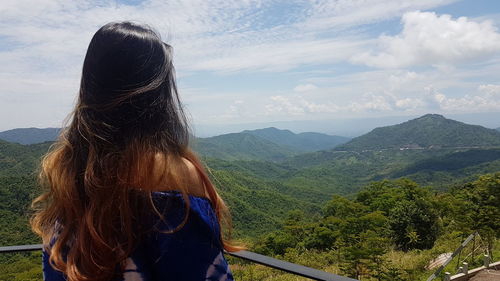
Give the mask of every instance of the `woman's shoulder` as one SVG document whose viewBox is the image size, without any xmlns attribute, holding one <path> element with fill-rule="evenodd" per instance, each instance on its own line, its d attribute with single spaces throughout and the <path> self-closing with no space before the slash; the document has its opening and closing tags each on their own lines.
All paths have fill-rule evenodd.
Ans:
<svg viewBox="0 0 500 281">
<path fill-rule="evenodd" d="M 207 195 L 206 187 L 200 175 L 200 172 L 192 162 L 186 158 L 181 157 L 179 161 L 175 161 L 180 167 L 179 171 L 180 171 L 183 183 L 185 187 L 185 192 L 192 196 L 209 198 L 208 193 Z M 173 187 L 169 185 L 164 185 L 160 186 L 155 186 L 153 191 L 161 192 L 180 191 L 177 187 Z M 164 159 L 161 154 L 157 154 L 155 160 L 156 164 L 154 165 L 157 167 L 164 167 Z M 158 172 L 161 173 L 161 171 Z"/>
<path fill-rule="evenodd" d="M 182 158 L 182 161 L 185 166 L 186 170 L 186 174 L 188 187 L 188 193 L 194 196 L 207 198 L 208 197 L 204 183 L 200 176 L 198 169 L 189 160 L 185 158 Z"/>
</svg>

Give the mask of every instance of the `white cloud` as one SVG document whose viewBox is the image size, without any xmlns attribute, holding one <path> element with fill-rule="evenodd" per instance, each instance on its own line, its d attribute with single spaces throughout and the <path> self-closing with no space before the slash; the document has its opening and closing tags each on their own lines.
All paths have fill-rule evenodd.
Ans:
<svg viewBox="0 0 500 281">
<path fill-rule="evenodd" d="M 361 101 L 343 103 L 335 102 L 331 100 L 320 102 L 313 101 L 298 94 L 290 96 L 282 96 L 284 95 L 273 96 L 269 98 L 269 103 L 265 105 L 267 115 L 287 115 L 300 116 L 304 115 L 315 116 L 322 116 L 331 113 L 356 113 L 377 112 L 388 111 L 392 109 L 392 105 L 390 104 L 389 97 L 382 95 L 375 95 L 367 92 L 360 100 Z"/>
<path fill-rule="evenodd" d="M 496 111 L 500 110 L 499 104 L 500 100 L 500 88 L 498 84 L 492 83 L 482 83 L 475 80 L 479 77 L 487 81 L 496 81 L 497 65 L 490 68 L 482 68 L 474 70 L 464 69 L 444 73 L 436 69 L 417 72 L 398 69 L 388 69 L 351 73 L 339 76 L 329 76 L 306 79 L 305 82 L 317 84 L 322 86 L 311 96 L 306 96 L 320 105 L 331 101 L 338 106 L 337 110 L 348 115 L 365 113 L 365 115 L 394 114 L 423 114 L 428 112 L 459 113 L 489 111 Z"/>
<path fill-rule="evenodd" d="M 384 95 L 376 95 L 368 93 L 363 96 L 362 102 L 353 102 L 346 108 L 353 112 L 369 112 L 388 111 L 392 110 L 392 106 Z"/>
<path fill-rule="evenodd" d="M 427 94 L 427 101 L 432 106 L 436 107 L 441 110 L 447 112 L 485 112 L 500 111 L 500 85 L 486 84 L 488 85 L 479 85 L 476 91 L 470 93 L 460 97 L 449 97 L 431 87 L 426 88 Z"/>
<path fill-rule="evenodd" d="M 148 23 L 160 31 L 165 39 L 174 45 L 178 68 L 182 71 L 204 70 L 215 71 L 265 70 L 282 71 L 306 64 L 324 64 L 346 60 L 354 55 L 366 42 L 357 37 L 336 36 L 332 38 L 320 38 L 324 31 L 333 32 L 338 29 L 353 28 L 358 25 L 397 17 L 406 11 L 440 6 L 453 1 L 380 0 L 364 1 L 288 1 L 287 5 L 299 7 L 295 13 L 288 12 L 281 21 L 273 22 L 271 18 L 279 15 L 274 12 L 270 14 L 265 12 L 273 9 L 274 1 L 249 0 L 245 1 L 224 1 L 182 0 L 172 1 L 150 0 L 135 6 L 101 1 L 84 1 L 40 0 L 35 4 L 26 0 L 4 0 L 0 9 L 0 36 L 7 38 L 5 44 L 15 46 L 10 50 L 0 52 L 0 60 L 25 71 L 45 65 L 51 65 L 51 72 L 60 71 L 66 73 L 69 67 L 76 76 L 79 68 L 73 66 L 81 64 L 88 42 L 98 27 L 110 21 L 129 19 Z"/>
<path fill-rule="evenodd" d="M 385 68 L 395 68 L 416 65 L 425 65 L 454 64 L 473 61 L 500 53 L 500 35 L 491 21 L 474 22 L 465 17 L 454 19 L 449 15 L 438 15 L 432 12 L 424 12 L 417 11 L 404 13 L 402 20 L 404 27 L 402 32 L 395 36 L 382 36 L 378 39 L 379 51 L 366 52 L 352 57 L 352 62 Z"/>
<path fill-rule="evenodd" d="M 500 100 L 500 85 L 489 84 L 485 84 L 483 85 L 479 85 L 478 87 L 478 91 L 484 94 L 486 97 L 491 98 L 495 98 Z"/>
<path fill-rule="evenodd" d="M 199 85 L 182 84 L 181 92 L 196 122 L 250 122 L 259 116 L 278 117 L 285 119 L 289 116 L 329 116 L 333 113 L 378 112 L 402 112 L 424 110 L 433 102 L 436 108 L 459 108 L 451 104 L 465 104 L 465 93 L 449 94 L 448 87 L 471 89 L 468 98 L 477 96 L 492 102 L 498 96 L 497 85 L 498 62 L 487 61 L 496 67 L 482 66 L 478 69 L 461 69 L 452 64 L 489 56 L 498 52 L 498 33 L 492 22 L 410 11 L 444 6 L 454 0 L 366 0 L 312 1 L 298 0 L 281 2 L 256 0 L 235 1 L 223 0 L 156 0 L 144 1 L 137 5 L 127 5 L 114 1 L 89 0 L 83 1 L 48 0 L 31 1 L 27 0 L 4 0 L 0 6 L 0 120 L 16 119 L 15 124 L 0 124 L 0 130 L 14 126 L 27 126 L 37 122 L 48 125 L 57 124 L 70 110 L 78 89 L 78 82 L 84 55 L 91 37 L 98 28 L 109 21 L 132 20 L 148 23 L 159 30 L 164 40 L 174 46 L 175 63 L 180 76 L 222 73 L 230 75 L 238 73 L 251 74 L 265 71 L 267 75 L 278 75 L 285 72 L 295 79 L 288 83 L 276 82 L 272 91 L 264 85 L 250 93 L 248 89 L 219 91 L 225 85 L 217 85 L 216 89 L 203 88 Z M 375 38 L 362 25 L 398 18 L 404 14 L 402 21 L 404 28 L 400 35 Z M 352 59 L 357 63 L 380 67 L 399 67 L 422 64 L 439 64 L 431 71 L 418 71 L 414 69 L 388 69 L 355 73 L 345 63 Z M 446 94 L 424 96 L 424 87 L 431 84 Z M 327 82 L 313 81 L 313 71 L 326 71 Z M 276 5 L 292 7 L 282 12 L 276 12 Z M 293 68 L 303 72 L 300 76 L 290 74 Z M 380 49 L 367 52 L 376 43 L 380 44 Z M 480 99 L 476 98 L 475 104 L 482 108 Z"/>
<path fill-rule="evenodd" d="M 343 40 L 335 39 L 325 39 L 291 42 L 278 42 L 257 44 L 230 50 L 224 55 L 213 58 L 203 60 L 190 64 L 189 69 L 194 70 L 218 71 L 222 72 L 249 71 L 267 71 L 280 72 L 295 68 L 304 65 L 314 65 L 332 63 L 343 61 L 348 57 L 352 56 L 360 48 L 363 43 L 357 40 L 348 40 L 344 38 Z"/>
<path fill-rule="evenodd" d="M 420 99 L 416 98 L 404 98 L 395 101 L 395 105 L 398 109 L 409 110 L 415 110 L 421 108 L 425 105 Z"/>
<path fill-rule="evenodd" d="M 307 92 L 315 90 L 319 89 L 318 88 L 316 85 L 309 83 L 307 84 L 300 84 L 293 88 L 295 89 L 292 89 L 296 92 Z"/>
<path fill-rule="evenodd" d="M 271 103 L 265 106 L 267 115 L 271 115 L 277 114 L 294 115 L 304 115 L 305 111 L 304 107 L 291 100 L 287 97 L 279 95 L 270 97 Z"/>
<path fill-rule="evenodd" d="M 336 1 L 313 1 L 311 12 L 304 25 L 309 29 L 314 30 L 328 30 L 333 27 L 339 28 L 344 27 L 351 27 L 355 25 L 367 24 L 380 21 L 386 20 L 391 18 L 398 17 L 406 12 L 410 11 L 428 9 L 449 4 L 457 0 L 419 0 L 421 1 L 405 0 L 392 1 L 378 0 L 369 1 L 363 0 L 338 0 Z"/>
<path fill-rule="evenodd" d="M 206 98 L 199 102 L 206 104 L 212 99 L 218 106 L 201 106 L 203 111 L 197 110 L 196 117 L 206 123 L 217 123 L 221 122 L 232 123 L 253 121 L 280 120 L 327 119 L 333 116 L 341 116 L 345 118 L 359 116 L 398 115 L 419 115 L 431 112 L 439 112 L 444 114 L 489 111 L 500 111 L 500 85 L 494 84 L 474 84 L 463 93 L 456 93 L 447 89 L 450 82 L 443 79 L 443 77 L 398 70 L 384 70 L 365 73 L 350 74 L 350 76 L 334 80 L 333 87 L 319 87 L 312 92 L 252 91 L 244 93 L 218 94 L 206 93 Z M 346 86 L 339 86 L 343 81 L 347 81 Z M 321 85 L 326 85 L 326 81 L 321 81 Z M 433 86 L 429 81 L 437 83 Z"/>
</svg>

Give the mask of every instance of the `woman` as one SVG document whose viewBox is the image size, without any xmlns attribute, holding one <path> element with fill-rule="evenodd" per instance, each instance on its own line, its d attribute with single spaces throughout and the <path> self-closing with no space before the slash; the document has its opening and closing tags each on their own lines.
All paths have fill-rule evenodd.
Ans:
<svg viewBox="0 0 500 281">
<path fill-rule="evenodd" d="M 98 30 L 91 40 L 84 62 L 78 101 L 69 124 L 41 163 L 40 180 L 47 191 L 33 202 L 35 213 L 32 219 L 32 226 L 35 232 L 42 237 L 44 245 L 44 280 L 97 281 L 106 280 L 233 280 L 222 252 L 223 248 L 230 251 L 235 250 L 223 237 L 228 231 L 218 226 L 228 226 L 227 210 L 198 159 L 188 148 L 189 134 L 184 113 L 177 92 L 175 81 L 171 47 L 161 41 L 159 35 L 146 26 L 128 22 L 108 23 Z"/>
</svg>

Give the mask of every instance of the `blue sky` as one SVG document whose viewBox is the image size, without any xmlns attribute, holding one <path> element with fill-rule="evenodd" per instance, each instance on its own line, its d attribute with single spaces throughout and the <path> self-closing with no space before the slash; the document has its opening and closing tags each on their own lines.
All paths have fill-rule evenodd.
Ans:
<svg viewBox="0 0 500 281">
<path fill-rule="evenodd" d="M 111 21 L 132 20 L 149 24 L 161 33 L 164 40 L 173 46 L 181 96 L 195 125 L 221 127 L 244 123 L 263 123 L 298 120 L 337 120 L 349 118 L 383 118 L 393 116 L 415 116 L 431 112 L 449 115 L 500 112 L 500 2 L 493 0 L 456 1 L 450 0 L 416 0 L 260 1 L 256 0 L 222 1 L 187 0 L 177 1 L 65 1 L 41 0 L 37 1 L 5 0 L 0 8 L 0 130 L 21 127 L 38 127 L 61 126 L 63 120 L 70 112 L 75 101 L 84 54 L 93 33 L 102 25 Z"/>
</svg>

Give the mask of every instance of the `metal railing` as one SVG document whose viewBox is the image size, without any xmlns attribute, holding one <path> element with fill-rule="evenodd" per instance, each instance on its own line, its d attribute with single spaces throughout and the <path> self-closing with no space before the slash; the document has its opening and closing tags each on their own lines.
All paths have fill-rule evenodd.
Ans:
<svg viewBox="0 0 500 281">
<path fill-rule="evenodd" d="M 312 279 L 312 280 L 339 281 L 356 281 L 358 280 L 333 274 L 308 267 L 284 261 L 267 256 L 248 251 L 239 251 L 237 252 L 226 252 L 226 254 L 252 262 L 300 276 Z M 0 254 L 5 253 L 39 251 L 43 249 L 43 244 L 35 244 L 33 245 L 21 245 L 0 247 Z"/>
<path fill-rule="evenodd" d="M 446 261 L 428 278 L 427 281 L 431 281 L 434 280 L 451 261 L 456 255 L 460 253 L 465 246 L 476 236 L 478 235 L 477 232 L 475 232 L 467 237 L 466 240 L 463 241 L 460 246 L 456 249 L 455 250 L 450 257 L 448 257 Z"/>
<path fill-rule="evenodd" d="M 481 238 L 477 231 L 469 235 L 455 250 L 454 252 L 450 254 L 437 270 L 426 280 L 431 281 L 441 276 L 443 281 L 464 281 L 468 280 L 483 270 L 492 269 L 500 269 L 500 261 L 492 263 L 492 259 L 490 250 L 486 249 L 480 244 L 476 248 L 476 238 Z M 481 254 L 481 248 L 483 248 L 484 252 L 482 256 L 482 261 L 483 265 L 470 270 L 468 261 L 470 261 L 474 264 L 478 265 L 477 261 L 478 257 L 474 253 Z M 456 268 L 448 268 L 449 272 L 443 272 L 446 267 L 455 257 L 457 263 Z M 467 245 L 470 245 L 471 240 L 473 242 L 469 254 L 465 255 L 461 260 L 461 255 L 465 250 Z M 456 271 L 456 274 L 452 273 Z"/>
</svg>

